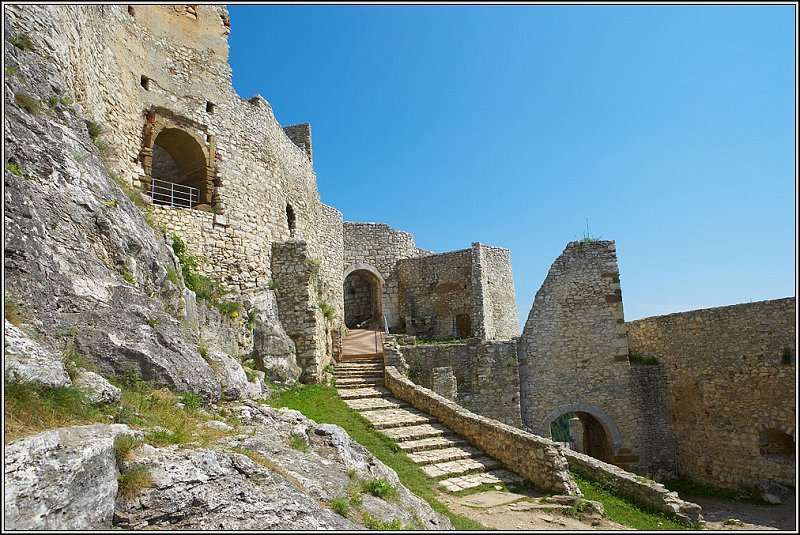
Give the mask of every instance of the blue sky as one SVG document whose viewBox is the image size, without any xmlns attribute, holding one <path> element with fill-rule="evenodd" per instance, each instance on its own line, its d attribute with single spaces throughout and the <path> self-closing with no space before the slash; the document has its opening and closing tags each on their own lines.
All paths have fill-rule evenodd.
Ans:
<svg viewBox="0 0 800 535">
<path fill-rule="evenodd" d="M 230 59 L 235 91 L 245 99 L 258 92 L 270 103 L 280 124 L 312 123 L 314 162 L 322 201 L 342 211 L 346 221 L 383 222 L 414 235 L 418 247 L 440 252 L 466 248 L 474 241 L 510 248 L 521 323 L 550 267 L 569 241 L 582 238 L 588 221 L 591 236 L 616 240 L 626 319 L 795 295 L 795 78 L 794 5 L 641 5 L 391 6 L 231 5 Z"/>
</svg>

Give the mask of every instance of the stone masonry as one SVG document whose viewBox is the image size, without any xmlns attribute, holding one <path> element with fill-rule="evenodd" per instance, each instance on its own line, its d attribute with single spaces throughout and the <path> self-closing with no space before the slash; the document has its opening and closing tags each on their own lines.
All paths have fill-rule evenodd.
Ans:
<svg viewBox="0 0 800 535">
<path fill-rule="evenodd" d="M 601 447 L 608 450 L 604 460 L 630 469 L 644 471 L 669 470 L 669 466 L 651 466 L 644 433 L 647 418 L 645 407 L 633 405 L 633 390 L 623 313 L 619 274 L 614 241 L 570 242 L 562 254 L 554 263 L 536 296 L 519 344 L 522 419 L 535 433 L 549 436 L 551 421 L 568 411 L 591 414 L 587 421 L 599 421 L 603 431 L 597 430 L 608 444 Z"/>
<path fill-rule="evenodd" d="M 626 323 L 631 354 L 655 358 L 666 377 L 666 399 L 658 403 L 669 416 L 677 442 L 677 469 L 681 477 L 724 488 L 747 489 L 762 484 L 775 483 L 795 487 L 796 350 L 794 329 L 796 305 L 795 297 L 684 312 L 634 321 Z M 779 436 L 787 436 L 791 451 L 772 452 L 765 448 L 761 440 L 770 428 Z"/>
</svg>

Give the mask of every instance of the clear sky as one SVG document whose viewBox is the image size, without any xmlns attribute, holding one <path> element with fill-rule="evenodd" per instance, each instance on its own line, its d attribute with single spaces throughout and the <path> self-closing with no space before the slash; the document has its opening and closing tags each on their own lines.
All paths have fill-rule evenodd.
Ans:
<svg viewBox="0 0 800 535">
<path fill-rule="evenodd" d="M 414 235 L 417 246 L 437 252 L 468 248 L 473 241 L 510 248 L 520 319 L 523 323 L 550 266 L 569 241 L 583 238 L 587 223 L 591 236 L 616 240 L 626 319 L 795 295 L 795 131 L 795 7 L 791 5 L 640 5 L 392 6 L 230 5 L 232 33 L 230 39 L 234 89 L 245 99 L 259 92 L 271 105 L 281 125 L 311 122 L 315 168 L 322 201 L 341 210 L 346 221 L 382 222 Z"/>
</svg>

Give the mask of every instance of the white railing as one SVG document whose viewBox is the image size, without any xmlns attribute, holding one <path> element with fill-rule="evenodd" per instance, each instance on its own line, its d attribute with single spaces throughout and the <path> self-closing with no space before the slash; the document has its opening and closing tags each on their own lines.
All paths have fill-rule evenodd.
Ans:
<svg viewBox="0 0 800 535">
<path fill-rule="evenodd" d="M 199 203 L 199 190 L 193 187 L 153 178 L 151 188 L 150 195 L 154 204 L 166 205 L 185 208 L 190 208 Z"/>
</svg>

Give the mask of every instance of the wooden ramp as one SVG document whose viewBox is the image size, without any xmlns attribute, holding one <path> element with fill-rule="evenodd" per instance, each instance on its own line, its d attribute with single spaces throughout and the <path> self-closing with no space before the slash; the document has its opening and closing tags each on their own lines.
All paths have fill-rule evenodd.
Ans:
<svg viewBox="0 0 800 535">
<path fill-rule="evenodd" d="M 342 338 L 341 360 L 348 360 L 366 358 L 383 357 L 383 346 L 386 336 L 383 330 L 351 329 L 346 336 Z"/>
</svg>

